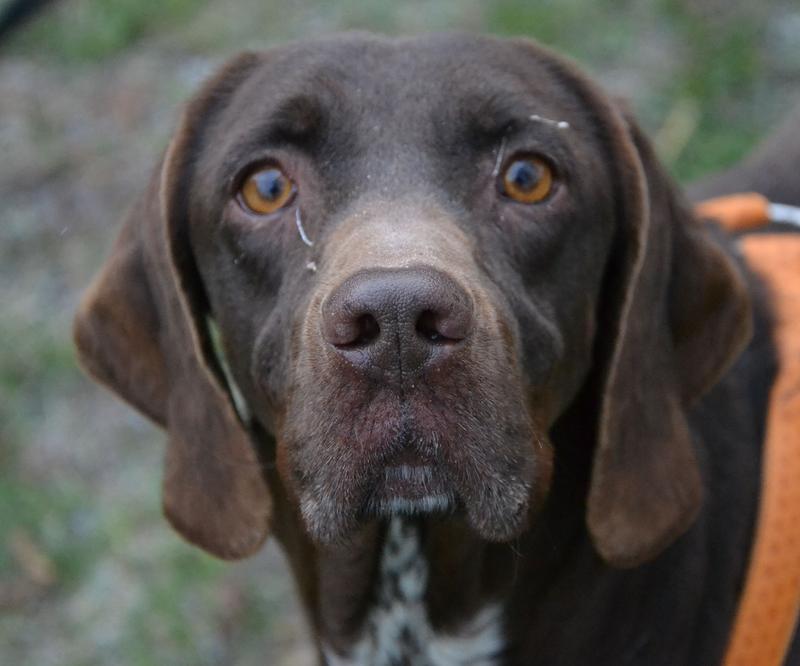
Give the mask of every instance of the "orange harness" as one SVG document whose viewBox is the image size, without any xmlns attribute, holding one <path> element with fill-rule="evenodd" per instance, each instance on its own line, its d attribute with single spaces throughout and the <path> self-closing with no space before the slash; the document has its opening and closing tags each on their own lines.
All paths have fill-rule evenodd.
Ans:
<svg viewBox="0 0 800 666">
<path fill-rule="evenodd" d="M 779 372 L 771 392 L 766 430 L 761 495 L 757 526 L 746 580 L 724 661 L 722 666 L 780 666 L 784 661 L 796 627 L 800 605 L 800 235 L 766 233 L 742 236 L 740 244 L 749 267 L 763 279 L 769 290 L 775 321 L 774 340 L 780 362 Z M 757 228 L 775 220 L 775 207 L 758 194 L 745 194 L 709 200 L 698 205 L 694 210 L 699 217 L 716 219 L 730 232 Z M 797 213 L 797 209 L 777 205 L 780 210 Z"/>
</svg>

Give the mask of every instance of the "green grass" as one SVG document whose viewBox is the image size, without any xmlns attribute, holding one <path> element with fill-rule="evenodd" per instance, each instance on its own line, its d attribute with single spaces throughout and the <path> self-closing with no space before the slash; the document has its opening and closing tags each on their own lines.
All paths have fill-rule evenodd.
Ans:
<svg viewBox="0 0 800 666">
<path fill-rule="evenodd" d="M 680 49 L 681 65 L 671 83 L 662 94 L 673 99 L 690 99 L 700 111 L 696 133 L 684 152 L 672 167 L 680 178 L 688 180 L 738 160 L 751 148 L 763 130 L 763 117 L 760 113 L 757 83 L 763 77 L 765 66 L 763 55 L 766 38 L 766 14 L 762 11 L 732 11 L 726 15 L 704 14 L 677 0 L 662 0 L 663 17 Z"/>
<path fill-rule="evenodd" d="M 17 39 L 14 46 L 18 52 L 37 57 L 46 56 L 71 62 L 98 61 L 121 51 L 146 35 L 156 32 L 167 31 L 184 21 L 205 4 L 206 0 L 73 0 L 35 20 Z"/>
<path fill-rule="evenodd" d="M 30 437 L 30 428 L 44 411 L 46 402 L 58 385 L 67 386 L 75 380 L 76 368 L 71 340 L 63 336 L 63 331 L 56 330 L 43 321 L 29 321 L 16 317 L 13 307 L 7 318 L 0 322 L 0 339 L 8 342 L 8 348 L 0 356 L 0 442 L 7 452 L 9 447 Z M 4 272 L 4 279 L 12 277 Z"/>
<path fill-rule="evenodd" d="M 497 34 L 530 36 L 585 63 L 599 62 L 620 58 L 622 54 L 629 53 L 634 43 L 635 30 L 630 15 L 626 10 L 626 3 L 609 0 L 598 0 L 592 3 L 585 0 L 542 0 L 538 2 L 521 2 L 517 0 L 500 0 L 490 4 L 486 16 L 486 29 Z"/>
<path fill-rule="evenodd" d="M 44 551 L 55 566 L 59 583 L 66 591 L 80 582 L 97 557 L 108 548 L 109 543 L 102 531 L 91 528 L 85 519 L 91 518 L 84 487 L 74 481 L 60 482 L 56 479 L 46 485 L 6 473 L 0 474 L 0 543 L 9 544 L 14 533 L 22 532 Z M 18 568 L 18 564 L 13 560 L 8 548 L 2 548 L 0 552 L 0 571 L 9 571 Z"/>
</svg>

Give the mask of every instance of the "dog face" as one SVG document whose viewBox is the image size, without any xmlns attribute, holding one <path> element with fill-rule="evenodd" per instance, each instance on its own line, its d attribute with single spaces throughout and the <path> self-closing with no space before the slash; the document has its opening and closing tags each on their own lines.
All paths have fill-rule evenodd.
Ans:
<svg viewBox="0 0 800 666">
<path fill-rule="evenodd" d="M 273 501 L 262 470 L 275 459 L 282 486 L 314 541 L 327 542 L 347 537 L 368 521 L 398 512 L 456 511 L 485 540 L 509 540 L 527 528 L 548 488 L 553 450 L 548 433 L 591 376 L 598 387 L 596 424 L 587 424 L 587 446 L 596 446 L 588 524 L 602 555 L 624 565 L 653 555 L 688 525 L 699 504 L 700 485 L 684 415 L 686 405 L 715 381 L 748 337 L 747 301 L 734 267 L 683 211 L 641 138 L 599 91 L 567 65 L 529 44 L 457 35 L 393 41 L 351 36 L 242 56 L 223 69 L 191 103 L 149 192 L 129 217 L 113 257 L 87 297 L 75 327 L 78 346 L 89 370 L 170 431 L 165 488 L 166 513 L 185 536 L 223 557 L 250 553 L 266 535 Z M 255 442 L 233 410 L 232 394 L 240 392 L 255 424 L 275 437 L 274 451 Z M 229 381 L 209 333 L 209 320 L 219 330 Z"/>
<path fill-rule="evenodd" d="M 222 332 L 237 331 L 225 348 L 250 406 L 277 436 L 283 473 L 298 497 L 307 526 L 317 539 L 340 538 L 366 518 L 399 509 L 463 508 L 474 528 L 487 538 L 506 539 L 520 532 L 533 497 L 547 489 L 550 451 L 546 430 L 576 391 L 589 366 L 599 290 L 614 228 L 613 183 L 587 115 L 569 110 L 579 104 L 562 92 L 542 63 L 513 49 L 485 48 L 476 59 L 472 40 L 407 45 L 372 41 L 296 49 L 263 58 L 199 141 L 196 179 L 189 185 L 191 241 L 213 314 Z M 249 178 L 271 178 L 293 193 L 276 211 L 258 215 L 245 200 Z M 530 204 L 516 200 L 507 190 L 513 177 L 552 181 Z M 568 130 L 531 117 L 568 118 Z M 303 243 L 297 219 L 313 245 Z M 599 178 L 580 178 L 586 167 Z"/>
</svg>

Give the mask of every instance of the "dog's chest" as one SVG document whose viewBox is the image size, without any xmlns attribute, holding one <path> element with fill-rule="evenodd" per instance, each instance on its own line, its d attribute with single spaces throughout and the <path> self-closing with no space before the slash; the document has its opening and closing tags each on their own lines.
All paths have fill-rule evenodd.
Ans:
<svg viewBox="0 0 800 666">
<path fill-rule="evenodd" d="M 434 632 L 428 620 L 424 599 L 428 581 L 428 565 L 422 551 L 417 528 L 409 521 L 400 517 L 390 520 L 380 565 L 375 605 L 368 617 L 361 637 L 345 657 L 325 649 L 326 662 L 332 666 L 456 666 L 469 664 L 473 666 L 494 666 L 504 645 L 501 627 L 501 608 L 493 604 L 484 608 L 454 633 L 444 634 Z"/>
</svg>

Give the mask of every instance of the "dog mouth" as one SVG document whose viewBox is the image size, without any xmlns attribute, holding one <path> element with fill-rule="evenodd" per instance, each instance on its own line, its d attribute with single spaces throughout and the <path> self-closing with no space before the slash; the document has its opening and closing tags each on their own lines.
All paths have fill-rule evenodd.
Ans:
<svg viewBox="0 0 800 666">
<path fill-rule="evenodd" d="M 374 399 L 367 410 L 341 410 L 341 423 L 347 418 L 347 427 L 328 431 L 318 439 L 303 432 L 282 440 L 292 460 L 292 482 L 300 500 L 300 510 L 308 533 L 317 543 L 345 542 L 370 522 L 400 515 L 423 517 L 450 516 L 463 519 L 479 536 L 491 541 L 506 541 L 517 536 L 527 523 L 534 494 L 546 486 L 546 467 L 538 461 L 536 439 L 525 422 L 503 421 L 497 414 L 487 413 L 483 419 L 464 422 L 453 411 L 431 406 L 428 400 L 400 400 L 388 393 Z"/>
<path fill-rule="evenodd" d="M 402 419 L 402 425 L 391 443 L 385 444 L 383 457 L 376 466 L 376 470 L 365 490 L 359 517 L 360 521 L 387 518 L 397 515 L 419 515 L 454 512 L 458 506 L 458 493 L 451 479 L 441 454 L 432 443 L 417 435 L 413 422 L 406 411 Z"/>
<path fill-rule="evenodd" d="M 443 469 L 437 464 L 427 464 L 409 459 L 405 456 L 406 462 L 396 461 L 386 466 L 367 497 L 362 514 L 364 519 L 390 517 L 396 515 L 417 515 L 454 513 L 458 507 L 457 496 Z"/>
</svg>

